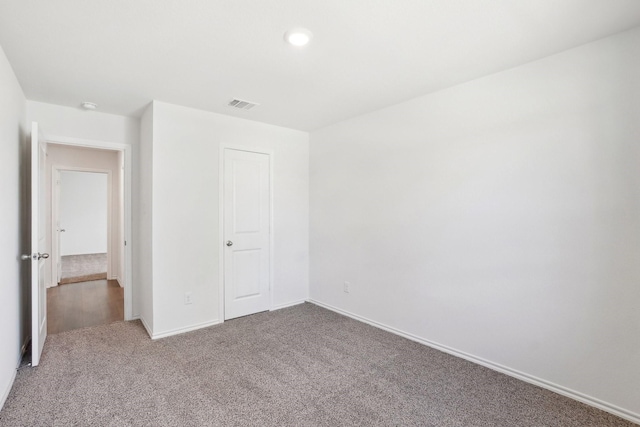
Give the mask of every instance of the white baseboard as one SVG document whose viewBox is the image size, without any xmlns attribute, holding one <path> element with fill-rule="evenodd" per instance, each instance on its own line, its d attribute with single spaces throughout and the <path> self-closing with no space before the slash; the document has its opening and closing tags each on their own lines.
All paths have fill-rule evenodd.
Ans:
<svg viewBox="0 0 640 427">
<path fill-rule="evenodd" d="M 308 302 L 357 320 L 378 328 L 395 334 L 419 343 L 469 361 L 554 392 L 610 413 L 627 420 L 640 425 L 640 414 L 633 412 L 574 390 L 525 373 L 455 349 L 414 335 L 341 309 L 310 298 Z"/>
<path fill-rule="evenodd" d="M 142 316 L 139 316 L 138 318 L 141 322 L 146 331 L 149 336 L 149 337 L 153 339 L 153 332 L 151 328 L 150 328 L 145 320 Z M 133 318 L 132 320 L 134 320 Z"/>
<path fill-rule="evenodd" d="M 17 362 L 15 369 L 12 370 L 12 374 L 10 379 L 5 389 L 0 396 L 0 410 L 2 410 L 15 381 L 16 375 L 17 375 L 17 371 L 24 356 L 31 337 L 26 337 L 20 349 Z"/>
<path fill-rule="evenodd" d="M 158 333 L 150 333 L 151 338 L 154 340 L 184 333 L 211 326 L 217 325 L 221 323 L 217 318 L 216 320 L 210 321 L 188 326 L 186 327 L 178 328 Z M 148 333 L 150 328 L 147 328 Z"/>
<path fill-rule="evenodd" d="M 2 409 L 14 384 L 17 372 L 17 369 L 12 369 L 12 374 L 10 379 L 5 389 L 0 397 L 0 410 Z"/>
<path fill-rule="evenodd" d="M 6 388 L 0 397 L 0 410 L 2 409 L 14 384 L 18 369 L 25 355 L 28 345 L 30 341 L 30 337 L 26 337 L 20 349 L 17 363 L 16 367 L 13 371 L 11 378 Z"/>
<path fill-rule="evenodd" d="M 279 310 L 285 308 L 291 307 L 297 305 L 305 303 L 308 300 L 302 299 L 304 300 L 299 300 L 282 304 L 277 305 L 272 307 L 270 310 L 271 311 Z"/>
</svg>

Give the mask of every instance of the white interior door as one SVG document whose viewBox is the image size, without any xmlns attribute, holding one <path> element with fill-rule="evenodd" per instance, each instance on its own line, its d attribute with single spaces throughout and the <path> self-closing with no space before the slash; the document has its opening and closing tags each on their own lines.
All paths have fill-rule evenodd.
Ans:
<svg viewBox="0 0 640 427">
<path fill-rule="evenodd" d="M 45 194 L 45 174 L 46 144 L 39 134 L 38 124 L 33 121 L 31 132 L 31 160 L 31 212 L 31 254 L 22 257 L 31 259 L 31 281 L 32 339 L 31 343 L 32 349 L 32 366 L 37 366 L 39 363 L 47 333 L 46 301 L 45 268 L 46 261 L 49 255 L 46 251 L 46 245 L 44 220 Z"/>
<path fill-rule="evenodd" d="M 60 228 L 60 224 L 59 219 L 56 223 L 56 234 L 57 238 L 56 243 L 56 251 L 55 262 L 54 260 L 56 266 L 55 270 L 56 284 L 59 284 L 61 279 L 61 272 L 62 268 L 61 261 L 61 254 L 60 250 L 62 237 L 61 233 L 65 232 L 66 230 Z"/>
<path fill-rule="evenodd" d="M 224 269 L 224 319 L 230 319 L 270 309 L 270 155 L 233 149 L 224 149 L 223 189 Z"/>
<path fill-rule="evenodd" d="M 54 244 L 55 256 L 55 260 L 51 263 L 55 265 L 55 272 L 56 284 L 59 284 L 61 277 L 61 272 L 62 268 L 61 263 L 61 241 L 63 237 L 63 233 L 67 231 L 60 227 L 59 211 L 60 189 L 60 171 L 55 169 L 55 175 L 54 180 L 55 180 L 53 200 L 53 214 L 55 225 L 55 232 L 51 234 L 55 240 Z"/>
</svg>

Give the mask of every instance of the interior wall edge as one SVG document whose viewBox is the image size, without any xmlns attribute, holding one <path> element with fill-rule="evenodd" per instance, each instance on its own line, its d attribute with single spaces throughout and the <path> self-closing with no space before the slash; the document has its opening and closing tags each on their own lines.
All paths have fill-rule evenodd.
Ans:
<svg viewBox="0 0 640 427">
<path fill-rule="evenodd" d="M 149 327 L 149 325 L 145 319 L 142 315 L 140 315 L 135 319 L 131 319 L 134 320 L 140 320 L 143 326 L 150 338 L 154 337 L 153 336 L 153 332 L 152 328 Z"/>
<path fill-rule="evenodd" d="M 276 305 L 272 307 L 271 307 L 269 311 L 274 311 L 294 306 L 302 304 L 308 301 L 307 297 L 305 299 L 293 301 Z"/>
<path fill-rule="evenodd" d="M 585 394 L 552 382 L 474 355 L 395 328 L 323 302 L 310 298 L 308 302 L 329 310 L 413 341 L 482 366 L 556 393 L 596 408 L 607 412 L 640 425 L 640 414 L 634 412 Z"/>
<path fill-rule="evenodd" d="M 219 319 L 215 319 L 213 320 L 204 322 L 173 329 L 170 329 L 162 332 L 150 334 L 151 339 L 155 340 L 171 336 L 193 331 L 204 328 L 224 323 Z"/>
</svg>

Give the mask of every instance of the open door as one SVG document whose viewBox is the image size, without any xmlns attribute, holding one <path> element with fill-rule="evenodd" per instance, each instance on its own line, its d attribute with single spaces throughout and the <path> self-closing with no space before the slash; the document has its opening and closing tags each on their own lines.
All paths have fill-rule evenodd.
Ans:
<svg viewBox="0 0 640 427">
<path fill-rule="evenodd" d="M 31 149 L 30 153 L 31 171 L 31 208 L 30 212 L 31 218 L 31 254 L 21 255 L 24 260 L 30 259 L 31 265 L 31 290 L 32 330 L 32 366 L 38 366 L 47 333 L 46 300 L 45 271 L 45 263 L 49 255 L 45 250 L 45 232 L 43 211 L 44 207 L 44 184 L 45 174 L 46 144 L 40 136 L 37 123 L 33 121 L 31 132 Z"/>
</svg>

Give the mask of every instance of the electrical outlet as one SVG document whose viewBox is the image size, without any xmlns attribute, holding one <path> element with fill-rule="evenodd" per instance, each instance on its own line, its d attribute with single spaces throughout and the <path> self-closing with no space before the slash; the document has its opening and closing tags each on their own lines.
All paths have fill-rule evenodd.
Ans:
<svg viewBox="0 0 640 427">
<path fill-rule="evenodd" d="M 351 286 L 350 282 L 346 281 L 344 283 L 344 287 L 343 289 L 345 293 L 349 293 L 350 291 L 350 286 Z"/>
<path fill-rule="evenodd" d="M 192 292 L 185 292 L 184 297 L 184 304 L 187 305 L 192 304 Z"/>
</svg>

